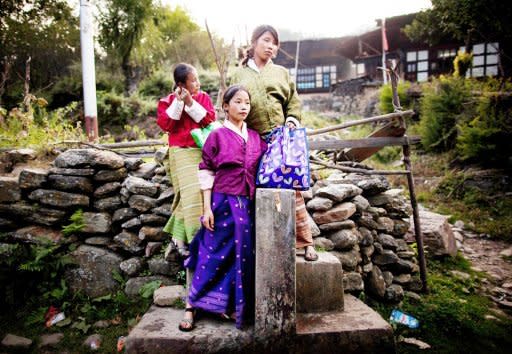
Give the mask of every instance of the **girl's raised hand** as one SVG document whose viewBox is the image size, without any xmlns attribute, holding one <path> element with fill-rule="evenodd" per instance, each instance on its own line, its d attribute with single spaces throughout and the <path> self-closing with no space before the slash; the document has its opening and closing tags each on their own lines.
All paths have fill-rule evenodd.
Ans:
<svg viewBox="0 0 512 354">
<path fill-rule="evenodd" d="M 211 209 L 209 210 L 205 210 L 203 215 L 202 218 L 202 223 L 205 228 L 211 231 L 214 231 L 214 216 L 212 211 Z"/>
<path fill-rule="evenodd" d="M 192 96 L 188 90 L 184 88 L 182 88 L 181 98 L 185 103 L 187 106 L 191 106 L 193 102 Z"/>
</svg>

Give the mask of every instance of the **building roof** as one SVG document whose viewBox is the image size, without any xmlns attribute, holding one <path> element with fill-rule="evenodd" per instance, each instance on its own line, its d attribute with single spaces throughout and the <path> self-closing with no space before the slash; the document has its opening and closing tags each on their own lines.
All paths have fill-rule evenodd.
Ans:
<svg viewBox="0 0 512 354">
<path fill-rule="evenodd" d="M 299 49 L 299 67 L 304 67 L 320 65 L 329 65 L 340 60 L 338 51 L 341 43 L 352 37 L 341 37 L 337 38 L 315 39 L 300 40 Z M 280 49 L 278 54 L 274 61 L 277 64 L 287 67 L 293 67 L 295 64 L 295 58 L 297 50 L 297 41 L 285 41 L 280 43 Z"/>
</svg>

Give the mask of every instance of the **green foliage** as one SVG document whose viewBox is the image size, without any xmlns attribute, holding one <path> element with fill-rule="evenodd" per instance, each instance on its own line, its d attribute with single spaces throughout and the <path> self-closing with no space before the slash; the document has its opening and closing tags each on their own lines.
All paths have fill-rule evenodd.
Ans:
<svg viewBox="0 0 512 354">
<path fill-rule="evenodd" d="M 153 296 L 154 291 L 160 287 L 163 281 L 159 280 L 155 280 L 147 283 L 142 286 L 139 291 L 139 295 L 143 298 L 148 299 L 152 298 Z"/>
<path fill-rule="evenodd" d="M 22 108 L 21 106 L 12 109 L 8 112 L 5 110 L 0 110 L 0 147 L 32 147 L 44 151 L 49 148 L 52 143 L 59 142 L 63 140 L 85 140 L 80 124 L 80 122 L 76 121 L 78 114 L 78 104 L 75 102 L 63 108 L 48 112 L 46 109 L 47 102 L 43 99 L 30 95 L 26 101 L 28 105 Z"/>
<path fill-rule="evenodd" d="M 380 90 L 380 98 L 379 109 L 383 114 L 390 113 L 394 112 L 394 108 L 392 102 L 393 95 L 391 85 L 387 84 L 382 86 Z M 407 91 L 410 87 L 411 83 L 407 81 L 403 81 L 398 84 L 397 88 L 400 104 L 403 110 L 411 109 L 411 101 L 410 97 L 407 93 Z"/>
<path fill-rule="evenodd" d="M 161 70 L 156 71 L 142 80 L 139 86 L 139 95 L 148 97 L 152 97 L 158 99 L 165 96 L 171 92 L 174 84 L 172 76 L 172 72 L 169 70 Z"/>
<path fill-rule="evenodd" d="M 512 137 L 512 98 L 509 96 L 502 96 L 488 92 L 478 99 L 475 118 L 469 121 L 464 121 L 457 125 L 460 132 L 457 139 L 456 151 L 462 160 L 472 162 L 478 161 L 484 165 L 502 165 L 506 164 L 508 159 L 511 155 L 510 144 Z M 504 86 L 504 91 L 510 92 L 512 85 L 508 82 Z"/>
<path fill-rule="evenodd" d="M 434 45 L 446 38 L 453 39 L 467 43 L 478 43 L 478 41 L 487 41 L 491 38 L 498 38 L 505 43 L 510 41 L 512 34 L 512 8 L 506 3 L 500 0 L 460 0 L 456 1 L 448 0 L 431 0 L 432 7 L 417 14 L 415 20 L 409 25 L 405 26 L 404 31 L 406 35 L 414 41 L 421 41 Z"/>
<path fill-rule="evenodd" d="M 503 352 L 512 344 L 512 340 L 508 334 L 512 323 L 511 319 L 502 318 L 498 321 L 484 318 L 487 314 L 497 315 L 489 311 L 490 299 L 478 293 L 481 286 L 480 275 L 472 271 L 470 262 L 459 254 L 456 258 L 434 259 L 428 260 L 427 265 L 429 269 L 428 280 L 429 294 L 422 294 L 422 298 L 419 302 L 407 297 L 397 308 L 413 316 L 419 320 L 421 326 L 417 329 L 410 329 L 401 325 L 395 325 L 394 337 L 414 337 L 426 342 L 432 346 L 432 352 L 441 353 L 459 353 L 463 352 L 474 353 Z M 393 308 L 387 305 L 379 304 L 371 304 L 384 318 L 388 318 Z M 404 344 L 398 344 L 398 353 L 410 353 L 423 352 Z M 467 279 L 460 279 L 451 274 L 452 270 L 463 271 L 471 276 Z"/>
<path fill-rule="evenodd" d="M 469 81 L 460 78 L 446 77 L 441 76 L 439 79 L 434 79 L 432 83 L 423 85 L 423 95 L 421 102 L 420 114 L 421 118 L 419 126 L 423 147 L 428 151 L 437 152 L 446 151 L 455 147 L 457 132 L 457 124 L 468 119 L 471 113 L 468 109 L 467 103 L 471 100 Z"/>
<path fill-rule="evenodd" d="M 70 217 L 71 224 L 66 225 L 62 227 L 62 231 L 65 236 L 67 236 L 81 231 L 85 225 L 83 217 L 83 213 L 82 209 L 77 209 Z"/>
<path fill-rule="evenodd" d="M 466 52 L 459 51 L 453 62 L 454 66 L 454 71 L 453 76 L 457 78 L 463 78 L 466 76 L 466 72 L 471 68 L 472 64 L 473 57 L 472 53 L 464 53 Z"/>
<path fill-rule="evenodd" d="M 35 92 L 53 84 L 56 78 L 66 75 L 68 65 L 79 58 L 80 54 L 79 29 L 79 18 L 73 14 L 73 8 L 66 0 L 33 0 L 31 1 L 2 1 L 0 8 L 0 61 L 2 65 L 2 69 L 7 71 L 5 86 L 0 89 L 0 103 L 11 109 L 23 98 L 26 62 L 30 57 L 30 80 L 31 90 Z"/>
<path fill-rule="evenodd" d="M 110 130 L 111 129 L 119 133 L 131 120 L 142 120 L 146 119 L 148 115 L 156 116 L 156 102 L 152 99 L 145 99 L 136 95 L 128 97 L 112 92 L 98 91 L 98 116 L 102 123 L 101 128 Z"/>
</svg>

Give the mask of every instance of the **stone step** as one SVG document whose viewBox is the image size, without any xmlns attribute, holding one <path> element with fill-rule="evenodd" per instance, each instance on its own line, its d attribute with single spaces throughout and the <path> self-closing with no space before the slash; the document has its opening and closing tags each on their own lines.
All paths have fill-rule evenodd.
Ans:
<svg viewBox="0 0 512 354">
<path fill-rule="evenodd" d="M 351 295 L 345 295 L 345 310 L 315 314 L 297 314 L 297 334 L 272 339 L 264 338 L 257 338 L 252 327 L 237 331 L 233 322 L 224 322 L 211 317 L 198 319 L 195 330 L 188 332 L 178 331 L 178 324 L 184 314 L 182 310 L 152 306 L 128 336 L 125 343 L 126 353 L 130 354 L 139 353 L 177 353 L 181 354 L 194 353 L 241 353 L 245 354 L 260 353 L 395 353 L 392 328 L 379 314 Z"/>
<path fill-rule="evenodd" d="M 354 353 L 395 353 L 395 346 L 392 327 L 380 315 L 360 300 L 349 294 L 345 294 L 344 303 L 345 307 L 344 311 L 326 313 L 308 314 L 302 313 L 297 315 L 296 321 L 297 335 L 297 342 L 301 344 L 295 348 L 295 353 L 341 353 L 345 354 Z"/>
<path fill-rule="evenodd" d="M 338 258 L 328 252 L 318 252 L 319 259 L 314 262 L 307 261 L 301 256 L 296 257 L 296 309 L 297 313 L 317 313 L 333 311 L 342 311 L 344 307 L 343 288 L 343 276 L 342 265 Z"/>
</svg>

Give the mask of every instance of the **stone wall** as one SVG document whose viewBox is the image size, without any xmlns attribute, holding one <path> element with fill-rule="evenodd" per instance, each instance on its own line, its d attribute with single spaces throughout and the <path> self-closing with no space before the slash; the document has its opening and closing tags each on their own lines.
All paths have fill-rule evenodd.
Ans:
<svg viewBox="0 0 512 354">
<path fill-rule="evenodd" d="M 0 244 L 15 242 L 39 244 L 49 241 L 60 244 L 73 244 L 75 249 L 71 254 L 78 266 L 67 273 L 67 279 L 72 290 L 83 289 L 87 295 L 94 297 L 107 294 L 117 289 L 120 285 L 114 278 L 113 272 L 121 272 L 129 279 L 124 290 L 130 296 L 137 295 L 141 286 L 152 280 L 161 280 L 164 285 L 177 284 L 176 275 L 180 268 L 175 251 L 164 260 L 163 249 L 164 243 L 168 242 L 168 236 L 162 230 L 170 215 L 174 192 L 166 175 L 163 163 L 167 149 L 160 150 L 155 156 L 156 162 L 145 163 L 140 158 L 124 158 L 113 152 L 90 149 L 73 149 L 60 154 L 53 162 L 53 167 L 46 169 L 23 169 L 17 177 L 0 177 L 0 227 L 3 235 Z M 80 231 L 66 236 L 62 232 L 63 226 L 71 224 L 70 217 L 78 210 L 82 210 L 83 226 Z"/>
<path fill-rule="evenodd" d="M 0 240 L 0 251 L 5 248 L 2 244 L 18 242 L 36 244 L 49 241 L 60 244 L 72 244 L 74 249 L 71 254 L 78 266 L 67 272 L 67 279 L 72 290 L 82 289 L 91 297 L 101 296 L 118 289 L 119 285 L 113 273 L 120 272 L 128 279 L 124 291 L 130 296 L 136 296 L 141 286 L 151 280 L 161 280 L 164 285 L 175 285 L 180 267 L 178 257 L 171 244 L 165 255 L 164 250 L 169 242 L 168 235 L 162 229 L 170 215 L 174 192 L 165 170 L 166 149 L 158 150 L 153 163 L 134 158 L 123 158 L 112 152 L 89 149 L 73 149 L 58 155 L 50 169 L 23 169 L 17 177 L 0 177 L 0 227 L 3 236 Z M 421 285 L 414 253 L 403 239 L 409 227 L 410 207 L 401 190 L 391 189 L 385 177 L 335 173 L 328 178 L 316 181 L 312 189 L 304 193 L 314 236 L 315 245 L 339 258 L 343 266 L 345 291 L 356 293 L 364 291 L 378 298 L 394 302 L 400 301 L 406 290 L 417 291 Z M 83 226 L 80 231 L 67 236 L 62 233 L 63 226 L 71 224 L 70 218 L 78 209 L 82 210 Z"/>
<path fill-rule="evenodd" d="M 402 189 L 391 189 L 386 178 L 378 175 L 368 176 L 335 172 L 326 179 L 316 181 L 312 189 L 304 193 L 307 208 L 312 217 L 311 221 L 315 246 L 332 253 L 341 261 L 344 272 L 344 288 L 346 292 L 358 293 L 363 291 L 377 298 L 392 302 L 398 302 L 403 298 L 405 291 L 421 291 L 421 283 L 418 273 L 419 269 L 414 252 L 406 242 L 404 238 L 410 226 L 409 219 L 411 208 L 409 203 L 402 194 Z"/>
</svg>

